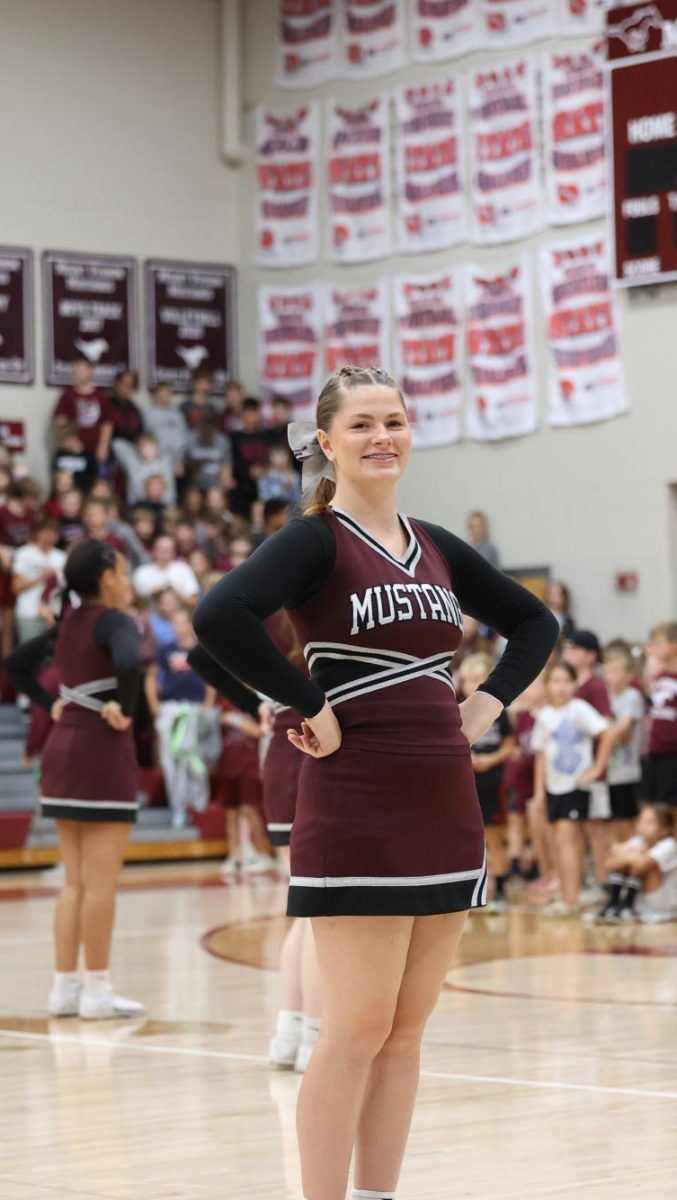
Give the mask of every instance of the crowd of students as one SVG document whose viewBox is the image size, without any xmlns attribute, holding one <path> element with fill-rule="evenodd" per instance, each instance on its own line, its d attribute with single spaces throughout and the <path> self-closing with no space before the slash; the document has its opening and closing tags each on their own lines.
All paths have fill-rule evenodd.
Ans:
<svg viewBox="0 0 677 1200">
<path fill-rule="evenodd" d="M 129 560 L 133 592 L 129 607 L 142 635 L 146 682 L 135 723 L 138 756 L 142 767 L 161 766 L 173 824 L 180 828 L 216 801 L 225 808 L 230 854 L 223 870 L 269 870 L 275 865 L 261 820 L 259 750 L 268 728 L 227 705 L 192 670 L 187 658 L 195 642 L 190 615 L 197 601 L 223 573 L 233 568 L 288 520 L 300 495 L 299 471 L 287 445 L 288 401 L 276 397 L 265 422 L 259 401 L 231 382 L 217 404 L 211 374 L 202 367 L 193 372 L 190 394 L 179 402 L 168 385 L 159 385 L 143 408 L 134 401 L 137 381 L 132 371 L 120 372 L 110 395 L 93 384 L 91 364 L 82 357 L 73 363 L 73 382 L 58 399 L 53 416 L 51 478 L 47 493 L 0 444 L 0 648 L 2 655 L 54 624 L 62 603 L 63 567 L 70 548 L 85 536 L 105 540 Z M 677 623 L 656 626 L 644 648 L 614 640 L 602 651 L 595 634 L 575 627 L 567 586 L 552 580 L 545 599 L 560 624 L 561 642 L 544 676 L 535 682 L 473 748 L 472 758 L 486 829 L 492 889 L 490 909 L 500 913 L 511 901 L 528 902 L 560 916 L 575 915 L 586 900 L 599 900 L 600 920 L 615 922 L 677 914 L 677 844 L 672 831 L 677 801 Z M 465 696 L 480 686 L 501 650 L 500 639 L 466 618 L 463 644 L 455 660 L 455 686 Z M 496 566 L 501 562 L 484 514 L 475 510 L 467 518 L 467 539 Z M 27 741 L 27 756 L 37 755 L 49 728 L 37 714 Z"/>
<path fill-rule="evenodd" d="M 576 916 L 588 904 L 586 919 L 615 924 L 636 920 L 651 922 L 677 918 L 677 841 L 674 836 L 677 807 L 677 622 L 654 627 L 645 646 L 635 648 L 618 638 L 603 649 L 593 631 L 572 629 L 561 641 L 544 672 L 473 748 L 472 757 L 486 829 L 491 886 L 490 911 L 502 912 L 510 902 L 531 903 L 546 913 L 562 917 Z M 457 686 L 464 695 L 472 693 L 490 673 L 496 651 L 474 631 L 473 642 L 457 667 Z"/>
</svg>

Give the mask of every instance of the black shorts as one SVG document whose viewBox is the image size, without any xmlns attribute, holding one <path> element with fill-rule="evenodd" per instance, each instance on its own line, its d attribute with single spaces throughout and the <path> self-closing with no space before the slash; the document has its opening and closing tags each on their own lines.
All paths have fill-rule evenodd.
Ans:
<svg viewBox="0 0 677 1200">
<path fill-rule="evenodd" d="M 639 802 L 640 786 L 638 782 L 609 785 L 609 795 L 612 820 L 628 820 L 636 818 L 639 812 Z"/>
<path fill-rule="evenodd" d="M 644 762 L 644 773 L 645 795 L 647 800 L 653 803 L 663 802 L 677 807 L 677 753 L 649 753 Z"/>
<path fill-rule="evenodd" d="M 479 801 L 485 826 L 498 825 L 504 824 L 504 814 L 501 800 L 500 771 L 498 777 L 492 777 L 494 772 L 488 772 L 483 775 L 481 774 L 475 776 Z"/>
<path fill-rule="evenodd" d="M 587 791 L 578 789 L 568 793 L 557 795 L 547 793 L 547 801 L 548 821 L 554 823 L 564 820 L 579 822 L 587 820 L 589 811 L 590 797 Z"/>
</svg>

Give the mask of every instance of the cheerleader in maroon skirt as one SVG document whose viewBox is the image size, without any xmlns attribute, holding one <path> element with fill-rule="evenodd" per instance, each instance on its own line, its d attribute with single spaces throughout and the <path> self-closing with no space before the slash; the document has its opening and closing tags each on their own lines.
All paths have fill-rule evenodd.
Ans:
<svg viewBox="0 0 677 1200">
<path fill-rule="evenodd" d="M 138 770 L 132 730 L 132 719 L 141 677 L 139 665 L 139 636 L 133 620 L 120 611 L 131 599 L 126 560 L 105 543 L 91 539 L 74 546 L 65 566 L 66 589 L 80 597 L 81 606 L 69 610 L 55 629 L 25 643 L 6 660 L 5 669 L 16 687 L 51 713 L 54 723 L 43 750 L 41 765 L 41 807 L 44 815 L 55 818 L 66 881 L 57 902 L 55 925 L 56 972 L 48 1004 L 50 1015 L 94 1019 L 138 1016 L 144 1007 L 115 993 L 108 973 L 117 881 L 131 826 L 136 814 Z M 40 665 L 52 648 L 61 680 L 59 699 L 50 695 L 35 678 Z M 81 945 L 84 952 L 84 984 L 77 971 Z"/>
<path fill-rule="evenodd" d="M 485 904 L 486 864 L 482 821 L 469 749 L 543 667 L 559 630 L 547 608 L 444 528 L 398 514 L 394 491 L 410 454 L 411 436 L 403 397 L 393 380 L 381 369 L 346 368 L 328 380 L 319 398 L 315 428 L 291 430 L 292 447 L 319 479 L 305 517 L 294 519 L 216 585 L 197 607 L 194 627 L 211 657 L 258 691 L 304 716 L 301 733 L 290 731 L 290 740 L 304 756 L 291 843 L 290 915 L 311 916 L 324 991 L 321 1034 L 299 1094 L 298 1126 L 305 1200 L 343 1200 L 354 1149 L 356 1197 L 391 1198 L 395 1193 L 417 1091 L 420 1039 L 448 971 L 469 909 Z M 451 682 L 450 663 L 461 640 L 463 611 L 500 632 L 508 641 L 502 660 L 476 692 L 459 706 Z M 265 631 L 265 619 L 285 605 L 308 662 L 310 680 L 280 653 Z"/>
<path fill-rule="evenodd" d="M 289 866 L 289 845 L 294 819 L 302 757 L 287 735 L 290 726 L 301 734 L 302 718 L 287 706 L 264 700 L 217 664 L 200 645 L 190 652 L 189 661 L 192 667 L 235 706 L 267 726 L 270 738 L 263 765 L 263 803 L 269 840 L 280 850 Z M 269 1060 L 272 1066 L 303 1073 L 306 1069 L 319 1035 L 321 1003 L 320 986 L 314 940 L 310 921 L 298 919 L 292 923 L 283 942 L 280 958 L 280 1006 L 277 1013 L 275 1031 L 269 1045 Z M 280 612 L 271 616 L 266 623 L 267 632 L 280 652 L 306 674 L 302 652 L 287 614 Z"/>
</svg>

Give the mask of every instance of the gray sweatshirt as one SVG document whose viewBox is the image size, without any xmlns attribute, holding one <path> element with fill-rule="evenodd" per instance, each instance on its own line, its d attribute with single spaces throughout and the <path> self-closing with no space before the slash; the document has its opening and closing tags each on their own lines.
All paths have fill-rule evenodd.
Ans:
<svg viewBox="0 0 677 1200">
<path fill-rule="evenodd" d="M 173 460 L 168 454 L 161 454 L 154 460 L 146 461 L 139 455 L 135 445 L 120 439 L 114 439 L 112 443 L 113 454 L 125 472 L 127 485 L 127 503 L 132 505 L 145 499 L 144 485 L 146 479 L 154 475 L 162 475 L 166 482 L 164 502 L 170 505 L 176 504 L 176 485 Z"/>
<path fill-rule="evenodd" d="M 189 432 L 182 414 L 179 410 L 165 407 L 151 403 L 143 412 L 145 428 L 156 440 L 163 454 L 170 455 L 175 465 L 184 460 Z"/>
</svg>

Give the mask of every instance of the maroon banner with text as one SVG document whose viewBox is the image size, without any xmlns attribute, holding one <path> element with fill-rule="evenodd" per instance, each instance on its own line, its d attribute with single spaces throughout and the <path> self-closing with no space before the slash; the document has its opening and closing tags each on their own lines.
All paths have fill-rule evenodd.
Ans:
<svg viewBox="0 0 677 1200">
<path fill-rule="evenodd" d="M 138 370 L 138 353 L 136 295 L 136 264 L 132 258 L 48 251 L 43 254 L 43 281 L 45 382 L 53 386 L 71 382 L 73 358 L 82 354 L 92 364 L 95 382 L 99 385 L 110 385 L 118 372 L 125 369 Z"/>
<path fill-rule="evenodd" d="M 21 248 L 0 247 L 0 383 L 31 384 L 34 379 L 32 250 Z"/>
<path fill-rule="evenodd" d="M 149 387 L 165 382 L 179 390 L 187 390 L 192 372 L 198 367 L 206 367 L 213 373 L 213 392 L 222 391 L 229 379 L 235 378 L 235 269 L 230 266 L 153 260 L 146 263 L 146 305 L 148 376 Z"/>
</svg>

